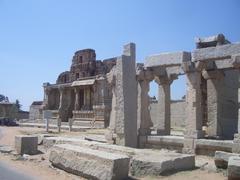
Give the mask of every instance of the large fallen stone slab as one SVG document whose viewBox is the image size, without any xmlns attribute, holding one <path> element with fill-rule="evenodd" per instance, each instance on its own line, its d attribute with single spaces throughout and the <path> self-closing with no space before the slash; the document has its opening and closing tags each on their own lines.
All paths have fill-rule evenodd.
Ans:
<svg viewBox="0 0 240 180">
<path fill-rule="evenodd" d="M 239 157 L 240 155 L 240 154 L 231 153 L 222 151 L 216 151 L 215 153 L 214 160 L 216 167 L 219 168 L 226 169 L 228 166 L 228 162 L 230 157 L 232 156 Z"/>
<path fill-rule="evenodd" d="M 89 148 L 77 146 L 78 145 L 62 144 L 58 144 L 53 147 L 50 153 L 49 160 L 52 164 L 54 166 L 74 174 L 90 179 L 108 180 L 113 179 L 123 179 L 128 177 L 129 165 L 130 160 L 128 156 L 120 154 L 106 152 L 98 150 L 94 150 Z"/>
<path fill-rule="evenodd" d="M 240 178 L 240 157 L 237 157 L 233 156 L 229 158 L 228 169 L 228 179 L 231 180 L 239 180 Z"/>
<path fill-rule="evenodd" d="M 131 175 L 136 176 L 154 176 L 163 175 L 170 172 L 174 172 L 193 169 L 195 166 L 195 156 L 193 155 L 182 154 L 164 150 L 162 150 L 159 152 L 149 151 L 145 153 L 140 153 L 134 156 L 131 160 L 131 164 L 130 169 Z"/>
</svg>

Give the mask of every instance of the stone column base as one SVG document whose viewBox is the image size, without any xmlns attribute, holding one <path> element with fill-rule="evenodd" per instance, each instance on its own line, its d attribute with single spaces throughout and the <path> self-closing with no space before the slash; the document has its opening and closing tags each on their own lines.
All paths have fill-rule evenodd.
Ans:
<svg viewBox="0 0 240 180">
<path fill-rule="evenodd" d="M 184 146 L 182 150 L 182 153 L 191 154 L 195 154 L 196 150 L 196 146 L 195 141 L 196 139 L 195 138 L 191 138 L 185 137 L 184 140 Z"/>
<path fill-rule="evenodd" d="M 141 148 L 145 148 L 146 147 L 147 139 L 147 135 L 139 135 L 138 138 L 138 147 Z"/>
<path fill-rule="evenodd" d="M 112 144 L 116 144 L 116 134 L 110 129 L 109 128 L 105 134 L 105 138 L 107 142 L 107 143 Z"/>
<path fill-rule="evenodd" d="M 196 130 L 194 131 L 185 131 L 184 144 L 184 146 L 182 152 L 188 154 L 195 154 L 196 152 L 196 146 L 195 142 L 197 138 L 198 139 L 204 137 L 204 131 L 200 130 Z"/>
<path fill-rule="evenodd" d="M 232 151 L 234 153 L 240 153 L 240 133 L 236 134 L 235 133 L 234 137 Z"/>
</svg>

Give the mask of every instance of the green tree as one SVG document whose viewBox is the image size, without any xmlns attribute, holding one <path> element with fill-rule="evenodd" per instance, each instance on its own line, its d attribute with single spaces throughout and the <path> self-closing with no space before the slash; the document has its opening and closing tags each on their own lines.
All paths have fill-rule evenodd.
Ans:
<svg viewBox="0 0 240 180">
<path fill-rule="evenodd" d="M 22 106 L 19 101 L 18 98 L 15 103 L 16 106 L 18 111 L 20 111 Z"/>
</svg>

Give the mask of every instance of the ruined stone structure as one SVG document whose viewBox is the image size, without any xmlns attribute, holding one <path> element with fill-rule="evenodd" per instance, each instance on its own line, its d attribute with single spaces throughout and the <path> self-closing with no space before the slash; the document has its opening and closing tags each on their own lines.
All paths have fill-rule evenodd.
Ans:
<svg viewBox="0 0 240 180">
<path fill-rule="evenodd" d="M 196 43 L 197 49 L 192 52 L 184 52 L 163 53 L 158 55 L 148 56 L 143 66 L 138 66 L 136 70 L 136 79 L 138 82 L 138 105 L 137 114 L 138 142 L 140 147 L 144 147 L 148 142 L 148 138 L 151 134 L 153 124 L 149 110 L 149 98 L 148 94 L 149 88 L 149 83 L 154 80 L 158 85 L 158 101 L 157 105 L 159 110 L 157 117 L 158 119 L 153 126 L 157 131 L 157 136 L 163 136 L 170 135 L 171 129 L 171 108 L 170 85 L 180 75 L 185 75 L 187 82 L 185 117 L 186 117 L 185 124 L 183 151 L 189 153 L 195 152 L 196 148 L 196 142 L 200 143 L 197 139 L 201 138 L 220 139 L 233 139 L 235 133 L 235 149 L 239 149 L 239 138 L 237 126 L 238 122 L 238 93 L 239 63 L 240 43 L 232 44 L 221 34 L 216 36 L 205 38 L 197 38 Z M 123 86 L 123 90 L 117 89 L 115 84 L 114 89 L 115 96 L 114 99 L 117 99 L 123 96 L 123 91 L 132 93 L 127 86 Z M 116 124 L 117 116 L 111 116 L 111 122 L 115 122 L 111 128 L 115 129 L 115 133 L 118 129 L 124 132 L 127 128 Z M 123 118 L 128 112 L 123 111 L 113 104 L 113 108 L 114 114 L 122 113 Z M 121 103 L 128 103 L 123 98 Z M 124 84 L 124 80 L 120 78 L 122 84 Z M 127 117 L 122 120 L 126 123 Z M 134 95 L 131 100 L 135 102 Z M 130 113 L 135 113 L 134 108 Z M 126 73 L 122 68 L 122 74 Z M 115 74 L 117 80 L 120 77 Z M 136 123 L 132 119 L 132 124 Z M 134 79 L 131 83 L 135 83 Z"/>
<path fill-rule="evenodd" d="M 102 61 L 96 61 L 96 56 L 94 50 L 89 49 L 76 52 L 72 61 L 71 70 L 60 74 L 56 84 L 44 83 L 44 90 L 45 93 L 43 105 L 44 109 L 52 111 L 53 117 L 62 121 L 74 120 L 87 121 L 92 124 L 102 121 L 109 130 L 106 137 L 109 142 L 132 147 L 148 147 L 148 143 L 155 138 L 151 137 L 153 128 L 156 132 L 155 137 L 170 136 L 173 123 L 184 128 L 184 137 L 177 143 L 184 152 L 192 153 L 196 151 L 197 146 L 202 148 L 200 138 L 234 140 L 234 144 L 233 151 L 239 152 L 240 148 L 239 144 L 240 140 L 238 132 L 240 132 L 238 106 L 239 100 L 239 92 L 240 43 L 231 43 L 221 34 L 216 36 L 196 39 L 196 49 L 192 52 L 184 52 L 186 51 L 159 54 L 146 57 L 145 64 L 136 64 L 135 53 L 135 44 L 131 43 L 124 46 L 124 50 L 121 56 Z M 182 101 L 171 103 L 170 87 L 173 81 L 177 79 L 181 75 L 185 75 L 187 84 L 186 99 Z M 150 103 L 148 92 L 149 92 L 149 83 L 153 81 L 158 84 L 158 101 L 155 102 L 154 106 L 157 111 L 151 112 L 153 106 Z M 181 123 L 177 122 L 179 117 Z"/>
<path fill-rule="evenodd" d="M 35 101 L 31 104 L 29 112 L 29 119 L 32 120 L 42 119 L 43 113 L 43 102 L 41 101 Z"/>
<path fill-rule="evenodd" d="M 103 127 L 108 125 L 111 101 L 111 92 L 108 88 L 105 75 L 109 72 L 116 62 L 116 58 L 107 59 L 102 61 L 96 59 L 96 55 L 94 49 L 86 49 L 75 52 L 73 57 L 71 66 L 70 71 L 67 71 L 60 74 L 57 79 L 56 84 L 44 83 L 43 85 L 44 89 L 44 93 L 43 110 L 52 110 L 52 118 L 59 120 L 58 125 L 60 126 L 61 121 L 67 121 L 71 120 L 71 123 L 76 120 L 87 122 L 94 127 L 94 122 L 99 122 L 103 124 Z"/>
</svg>

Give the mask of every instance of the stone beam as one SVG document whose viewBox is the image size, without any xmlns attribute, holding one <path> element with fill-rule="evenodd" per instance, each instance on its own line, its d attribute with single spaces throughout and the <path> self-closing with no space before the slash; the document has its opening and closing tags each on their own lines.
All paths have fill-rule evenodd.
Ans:
<svg viewBox="0 0 240 180">
<path fill-rule="evenodd" d="M 182 51 L 182 52 L 164 53 L 150 56 L 146 57 L 145 62 L 145 67 L 147 68 L 161 66 L 179 66 L 183 63 L 181 62 L 190 61 L 191 61 L 191 53 Z"/>
<path fill-rule="evenodd" d="M 208 61 L 215 60 L 230 59 L 232 55 L 240 53 L 240 43 L 235 43 L 237 44 L 229 44 L 213 47 L 203 48 L 194 50 L 192 54 L 192 59 L 194 62 L 199 61 Z"/>
</svg>

